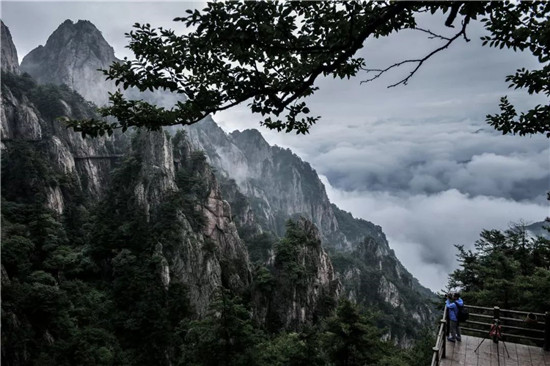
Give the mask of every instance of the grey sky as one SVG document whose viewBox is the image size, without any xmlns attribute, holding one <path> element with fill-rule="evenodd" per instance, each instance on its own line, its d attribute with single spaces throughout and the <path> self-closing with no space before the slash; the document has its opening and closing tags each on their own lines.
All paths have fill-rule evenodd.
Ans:
<svg viewBox="0 0 550 366">
<path fill-rule="evenodd" d="M 545 194 L 550 188 L 550 144 L 545 137 L 501 136 L 484 123 L 485 114 L 496 112 L 500 96 L 508 95 L 512 101 L 525 108 L 546 100 L 508 89 L 504 77 L 521 67 L 537 67 L 537 61 L 530 55 L 480 46 L 481 27 L 474 23 L 469 30 L 470 42 L 459 41 L 427 62 L 407 86 L 387 89 L 387 85 L 406 75 L 407 69 L 399 70 L 369 84 L 360 86 L 360 81 L 369 77 L 364 74 L 352 80 L 323 79 L 318 82 L 320 89 L 309 101 L 311 111 L 323 117 L 307 136 L 281 134 L 258 127 L 258 116 L 253 115 L 243 105 L 213 117 L 225 130 L 258 128 L 270 143 L 290 148 L 309 163 L 324 177 L 331 200 L 342 208 L 382 226 L 401 261 L 425 285 L 435 290 L 441 289 L 447 281 L 446 276 L 456 265 L 453 244 L 472 245 L 482 228 L 506 228 L 511 221 L 540 221 L 550 214 Z M 202 3 L 182 2 L 17 2 L 2 1 L 2 18 L 10 29 L 20 58 L 40 44 L 66 19 L 86 19 L 95 24 L 115 50 L 117 57 L 129 56 L 124 35 L 136 21 L 183 31 L 182 25 L 171 21 L 174 17 L 181 16 L 186 8 L 193 8 Z M 406 58 L 417 58 L 439 46 L 441 41 L 427 39 L 424 33 L 405 31 L 385 39 L 368 41 L 361 52 L 371 68 L 383 67 Z M 450 34 L 454 30 L 442 27 L 442 18 L 424 17 L 419 20 L 423 27 Z"/>
</svg>

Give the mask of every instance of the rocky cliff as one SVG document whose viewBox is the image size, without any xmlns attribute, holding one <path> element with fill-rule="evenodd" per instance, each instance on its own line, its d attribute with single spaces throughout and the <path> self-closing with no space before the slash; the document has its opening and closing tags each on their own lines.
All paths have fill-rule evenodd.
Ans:
<svg viewBox="0 0 550 366">
<path fill-rule="evenodd" d="M 19 63 L 16 48 L 14 44 L 9 30 L 7 26 L 0 20 L 1 46 L 1 70 L 17 74 L 19 73 Z"/>
<path fill-rule="evenodd" d="M 110 139 L 84 140 L 58 123 L 57 117 L 87 118 L 93 115 L 93 107 L 72 91 L 79 91 L 98 104 L 113 85 L 105 84 L 101 73 L 94 73 L 98 67 L 106 68 L 114 59 L 115 54 L 92 23 L 66 21 L 52 35 L 45 46 L 33 50 L 23 61 L 21 68 L 39 78 L 39 85 L 29 77 L 9 76 L 3 84 L 2 131 L 4 148 L 13 151 L 13 141 L 19 139 L 44 142 L 44 153 L 51 157 L 60 171 L 75 175 L 79 188 L 96 199 L 107 197 L 118 205 L 104 212 L 115 223 L 122 218 L 108 213 L 128 211 L 128 202 L 136 203 L 131 209 L 142 214 L 148 226 L 163 228 L 167 235 L 160 235 L 153 246 L 159 260 L 163 287 L 176 283 L 184 284 L 195 312 L 201 314 L 207 308 L 214 290 L 221 285 L 239 292 L 251 282 L 257 286 L 259 273 L 251 279 L 248 252 L 256 262 L 266 266 L 276 291 L 258 298 L 257 317 L 271 325 L 293 329 L 310 322 L 330 310 L 339 293 L 364 304 L 379 307 L 388 314 L 400 308 L 404 317 L 420 322 L 428 322 L 430 311 L 426 299 L 430 296 L 395 258 L 380 227 L 364 220 L 358 220 L 331 204 L 314 169 L 289 150 L 269 145 L 257 130 L 236 131 L 227 135 L 210 117 L 170 139 L 162 133 L 140 133 L 131 143 L 122 135 Z M 303 217 L 312 222 L 317 229 L 300 219 L 301 230 L 307 232 L 312 245 L 295 246 L 294 266 L 304 273 L 298 284 L 288 282 L 287 268 L 276 243 L 287 231 L 287 219 Z M 48 205 L 60 214 L 67 201 L 62 191 L 52 186 Z M 391 336 L 399 342 L 408 337 L 393 331 L 399 328 L 399 317 L 383 324 L 392 326 Z M 59 87 L 40 85 L 47 82 L 68 85 Z M 335 261 L 336 277 L 330 259 Z M 112 230 L 121 231 L 105 222 Z M 248 254 L 241 238 L 247 243 Z M 124 173 L 123 185 L 119 176 Z M 215 178 L 211 165 L 218 174 Z"/>
<path fill-rule="evenodd" d="M 38 83 L 43 84 L 67 85 L 70 89 L 76 91 L 87 100 L 101 107 L 108 103 L 108 93 L 117 90 L 121 91 L 128 99 L 144 99 L 152 103 L 169 108 L 183 97 L 164 91 L 149 91 L 141 92 L 135 88 L 124 89 L 118 88 L 112 80 L 108 81 L 101 70 L 107 70 L 112 63 L 122 61 L 115 57 L 114 50 L 105 39 L 100 31 L 90 22 L 86 20 L 79 20 L 75 22 L 66 19 L 49 37 L 45 45 L 38 46 L 23 58 L 20 68 L 22 72 L 30 74 Z"/>
<path fill-rule="evenodd" d="M 250 281 L 248 255 L 231 218 L 230 207 L 222 197 L 215 177 L 204 159 L 197 161 L 195 152 L 185 138 L 179 138 L 175 146 L 164 132 L 139 133 L 129 141 L 129 136 L 116 134 L 111 138 L 86 139 L 66 128 L 57 117 L 82 118 L 96 117 L 94 107 L 75 92 L 65 86 L 42 85 L 27 75 L 20 76 L 9 72 L 10 68 L 3 66 L 2 93 L 2 143 L 6 165 L 13 169 L 9 171 L 17 175 L 17 166 L 11 166 L 10 157 L 25 153 L 20 144 L 29 145 L 47 161 L 49 175 L 69 180 L 74 183 L 70 192 L 56 179 L 44 178 L 45 204 L 62 217 L 67 206 L 83 205 L 91 209 L 98 200 L 104 205 L 120 204 L 122 208 L 135 201 L 134 210 L 141 211 L 150 226 L 159 224 L 167 210 L 167 203 L 178 203 L 170 207 L 171 225 L 176 228 L 169 244 L 158 240 L 155 251 L 163 258 L 162 281 L 167 287 L 172 280 L 184 284 L 189 288 L 189 299 L 197 314 L 206 311 L 214 293 L 222 285 L 238 292 L 247 287 Z M 59 81 L 67 75 L 78 75 L 78 68 L 89 68 L 85 61 L 73 71 L 66 69 L 72 67 L 65 61 L 73 55 L 65 49 L 72 49 L 79 39 L 85 43 L 79 43 L 75 50 L 101 59 L 113 53 L 90 22 L 80 21 L 75 24 L 67 20 L 52 36 L 47 47 L 59 47 L 59 53 L 45 55 L 45 63 L 57 64 L 56 57 L 61 58 L 63 67 L 52 71 L 49 77 Z M 193 189 L 183 177 L 188 174 L 193 176 L 193 181 L 201 182 L 199 190 L 189 193 Z M 124 187 L 117 185 L 117 175 L 127 171 Z M 84 85 L 74 81 L 73 86 L 80 90 L 93 80 L 84 78 Z M 114 225 L 125 225 L 123 216 L 113 217 Z M 11 195 L 16 188 L 6 184 L 4 193 Z M 86 44 L 95 46 L 99 43 L 100 49 L 85 50 Z M 201 225 L 194 225 L 191 217 L 200 217 Z M 33 50 L 37 63 L 41 60 Z M 32 174 L 46 174 L 38 171 Z M 123 200 L 120 192 L 125 192 Z"/>
<path fill-rule="evenodd" d="M 75 118 L 87 118 L 95 116 L 95 109 L 79 95 L 67 88 L 48 86 L 40 86 L 28 75 L 19 76 L 9 73 L 3 73 L 2 82 L 2 106 L 0 112 L 2 124 L 2 149 L 9 148 L 11 142 L 15 140 L 23 140 L 46 148 L 50 160 L 55 167 L 65 174 L 74 174 L 81 189 L 97 199 L 101 196 L 109 180 L 109 171 L 126 144 L 126 136 L 120 135 L 92 140 L 82 138 L 81 135 L 68 130 L 57 118 L 67 116 Z M 51 196 L 49 200 L 51 207 L 59 213 L 63 212 L 64 203 L 59 191 L 55 187 L 51 187 Z"/>
<path fill-rule="evenodd" d="M 264 229 L 272 231 L 279 235 L 283 235 L 285 231 L 285 222 L 290 217 L 304 216 L 313 222 L 318 228 L 323 239 L 341 236 L 337 222 L 324 188 L 315 171 L 309 164 L 302 161 L 290 150 L 269 145 L 257 130 L 235 131 L 228 135 L 209 117 L 197 124 L 186 128 L 192 142 L 199 148 L 205 151 L 210 161 L 220 174 L 234 180 L 243 194 L 249 198 L 257 220 Z M 333 244 L 345 247 L 350 244 L 344 236 Z"/>
<path fill-rule="evenodd" d="M 264 303 L 259 308 L 263 322 L 271 329 L 281 329 L 298 330 L 304 324 L 317 324 L 322 318 L 330 315 L 336 304 L 341 292 L 341 285 L 332 266 L 331 260 L 322 247 L 319 231 L 309 220 L 303 218 L 288 223 L 285 237 L 276 245 L 273 260 L 271 280 L 258 279 L 259 285 L 256 294 L 257 300 Z"/>
<path fill-rule="evenodd" d="M 109 45 L 100 32 L 90 21 L 80 20 L 75 23 L 70 20 L 66 20 L 51 35 L 44 46 L 39 46 L 24 57 L 21 63 L 21 70 L 28 73 L 41 84 L 51 83 L 58 85 L 66 85 L 80 94 L 86 99 L 100 105 L 106 104 L 108 97 L 108 91 L 114 91 L 114 83 L 105 81 L 105 77 L 99 69 L 107 69 L 113 61 L 117 60 L 114 54 L 114 49 Z"/>
<path fill-rule="evenodd" d="M 329 201 L 322 183 L 313 168 L 289 150 L 269 145 L 257 130 L 236 131 L 227 134 L 209 118 L 195 125 L 186 127 L 192 143 L 204 151 L 222 179 L 229 181 L 224 187 L 228 192 L 229 201 L 235 206 L 238 217 L 246 217 L 246 221 L 255 225 L 243 225 L 242 235 L 255 259 L 269 263 L 273 259 L 274 248 L 265 232 L 271 232 L 278 236 L 284 235 L 286 219 L 294 217 L 304 217 L 313 222 L 318 229 L 322 244 L 328 251 L 342 284 L 342 295 L 367 306 L 379 308 L 386 315 L 384 325 L 390 328 L 387 336 L 404 345 L 410 344 L 412 334 L 424 324 L 430 324 L 433 315 L 432 302 L 434 295 L 420 284 L 402 265 L 391 248 L 381 227 L 365 220 L 355 218 L 349 213 L 341 210 Z M 233 197 L 237 198 L 242 204 L 233 203 Z M 400 323 L 411 323 L 406 329 Z"/>
<path fill-rule="evenodd" d="M 97 198 L 104 198 L 114 203 L 122 201 L 134 202 L 134 210 L 142 212 L 148 225 L 160 225 L 168 209 L 171 220 L 169 243 L 159 240 L 155 250 L 163 259 L 162 282 L 166 287 L 174 280 L 187 286 L 191 303 L 197 313 L 205 313 L 216 288 L 223 286 L 239 292 L 248 285 L 251 279 L 247 252 L 238 234 L 229 205 L 222 197 L 217 181 L 202 153 L 181 134 L 174 138 L 174 142 L 163 133 L 139 133 L 131 142 L 117 134 L 112 139 L 85 139 L 63 128 L 56 117 L 87 118 L 93 117 L 93 107 L 72 91 L 81 92 L 85 98 L 99 104 L 104 101 L 100 98 L 113 86 L 105 83 L 101 74 L 95 72 L 98 67 L 106 68 L 115 59 L 113 50 L 92 23 L 85 21 L 74 22 L 67 20 L 50 36 L 45 46 L 40 46 L 24 58 L 22 69 L 37 78 L 38 83 L 32 78 L 14 79 L 12 83 L 17 92 L 12 94 L 9 87 L 4 88 L 8 102 L 1 112 L 6 115 L 5 142 L 21 139 L 55 141 L 56 149 L 48 152 L 54 161 L 61 161 L 63 171 L 70 173 L 76 172 L 82 187 L 96 187 L 91 192 Z M 263 230 L 249 210 L 248 219 L 258 233 Z M 156 102 L 159 97 L 158 93 L 140 96 Z M 121 172 L 132 172 L 131 176 L 125 176 L 123 187 L 119 181 Z M 90 166 L 96 170 L 74 169 L 77 165 Z M 48 103 L 42 100 L 45 89 L 50 92 Z M 63 206 L 63 197 L 49 200 Z M 241 214 L 238 222 L 242 228 L 245 223 Z M 331 265 L 320 272 L 333 271 Z M 111 172 L 114 166 L 117 172 L 114 179 Z M 136 163 L 128 165 L 128 156 Z M 126 192 L 123 199 L 117 189 Z M 27 81 L 29 86 L 20 88 Z M 333 278 L 331 272 L 324 275 Z M 61 85 L 57 87 L 46 83 Z"/>
<path fill-rule="evenodd" d="M 232 219 L 229 205 L 222 198 L 216 179 L 201 154 L 194 151 L 182 135 L 173 140 L 163 132 L 148 132 L 142 131 L 134 137 L 128 159 L 122 164 L 129 164 L 130 172 L 126 176 L 124 187 L 112 184 L 110 189 L 117 199 L 110 199 L 124 205 L 124 201 L 136 203 L 132 210 L 142 210 L 147 226 L 163 228 L 156 240 L 155 251 L 163 259 L 162 282 L 167 288 L 173 281 L 186 286 L 189 301 L 195 313 L 201 315 L 205 313 L 218 289 L 225 287 L 238 294 L 246 290 L 250 284 L 251 274 L 246 249 L 238 235 L 236 227 Z M 126 192 L 125 196 L 120 197 L 120 191 Z M 124 165 L 116 169 L 125 169 Z"/>
</svg>

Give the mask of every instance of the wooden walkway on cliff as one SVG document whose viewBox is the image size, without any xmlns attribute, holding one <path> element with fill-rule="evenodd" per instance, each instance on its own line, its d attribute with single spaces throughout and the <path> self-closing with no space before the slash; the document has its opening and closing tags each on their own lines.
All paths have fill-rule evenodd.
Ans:
<svg viewBox="0 0 550 366">
<path fill-rule="evenodd" d="M 447 313 L 445 308 L 441 320 L 431 365 L 438 366 L 550 366 L 550 313 L 533 313 L 511 310 L 500 309 L 499 307 L 489 308 L 468 305 L 470 316 L 467 322 L 461 325 L 462 335 L 462 342 L 451 342 L 447 340 L 449 325 Z M 491 327 L 496 324 L 501 325 L 501 337 L 490 336 Z"/>
<path fill-rule="evenodd" d="M 461 342 L 454 343 L 446 341 L 446 357 L 441 359 L 439 365 L 442 366 L 544 366 L 550 366 L 550 352 L 546 352 L 540 347 L 529 346 L 510 342 L 504 342 L 494 343 L 491 339 L 487 339 L 471 336 L 464 335 Z M 482 343 L 477 351 L 474 350 Z"/>
</svg>

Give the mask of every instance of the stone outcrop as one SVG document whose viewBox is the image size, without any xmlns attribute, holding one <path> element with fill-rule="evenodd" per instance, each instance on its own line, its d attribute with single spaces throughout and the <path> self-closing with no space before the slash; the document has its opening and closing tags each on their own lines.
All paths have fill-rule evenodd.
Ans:
<svg viewBox="0 0 550 366">
<path fill-rule="evenodd" d="M 319 231 L 312 222 L 304 218 L 300 218 L 290 225 L 286 236 L 276 249 L 273 266 L 273 283 L 270 292 L 262 294 L 259 289 L 257 301 L 264 302 L 264 313 L 260 314 L 267 326 L 276 329 L 298 330 L 307 325 L 313 325 L 322 317 L 330 315 L 337 303 L 341 290 L 341 286 L 328 255 L 322 247 Z"/>
<path fill-rule="evenodd" d="M 41 86 L 31 78 L 11 74 L 11 78 L 2 84 L 2 132 L 3 148 L 10 150 L 17 149 L 18 140 L 33 144 L 49 161 L 54 174 L 73 177 L 77 183 L 76 187 L 92 202 L 103 199 L 103 193 L 109 189 L 111 171 L 123 161 L 126 155 L 138 158 L 140 167 L 132 178 L 130 189 L 138 205 L 151 223 L 159 219 L 159 208 L 177 195 L 184 195 L 186 187 L 177 187 L 176 176 L 178 169 L 191 169 L 193 149 L 185 139 L 180 139 L 175 148 L 167 134 L 161 131 L 138 133 L 131 145 L 126 135 L 117 134 L 108 138 L 83 138 L 80 134 L 67 129 L 56 117 L 61 116 L 72 118 L 92 118 L 96 116 L 94 108 L 79 95 L 67 88 L 51 86 Z M 244 291 L 251 279 L 247 253 L 231 217 L 230 206 L 223 199 L 215 177 L 207 164 L 193 171 L 199 181 L 205 181 L 204 200 L 197 201 L 194 210 L 204 216 L 205 224 L 200 229 L 192 225 L 184 208 L 178 206 L 176 216 L 178 230 L 176 243 L 157 243 L 154 255 L 160 258 L 161 268 L 158 281 L 167 288 L 173 280 L 184 283 L 188 289 L 190 303 L 197 314 L 205 313 L 214 294 L 222 285 L 238 293 Z M 73 78 L 72 88 L 78 90 L 100 90 L 102 80 L 82 70 L 98 67 L 98 60 L 112 60 L 113 52 L 92 24 L 83 20 L 75 24 L 67 20 L 50 38 L 46 46 L 32 52 L 25 63 L 27 71 L 32 60 L 43 67 L 51 67 L 50 80 L 44 79 L 43 69 L 37 75 L 42 83 L 50 82 L 62 84 Z M 68 203 L 81 204 L 55 184 L 44 188 L 47 206 L 61 215 Z M 72 54 L 78 62 L 72 64 L 66 61 Z M 46 93 L 48 103 L 42 103 L 41 93 Z"/>
<path fill-rule="evenodd" d="M 19 74 L 19 64 L 16 47 L 15 46 L 12 39 L 11 34 L 7 26 L 0 20 L 1 46 L 1 70 L 9 73 Z"/>
<path fill-rule="evenodd" d="M 0 114 L 2 122 L 2 147 L 7 149 L 12 141 L 19 140 L 27 141 L 43 148 L 53 165 L 65 174 L 75 174 L 79 186 L 93 197 L 100 198 L 109 179 L 109 173 L 116 159 L 112 159 L 122 150 L 118 146 L 124 145 L 125 136 L 120 135 L 95 139 L 84 139 L 80 134 L 67 129 L 61 122 L 50 116 L 46 110 L 50 105 L 39 106 L 31 99 L 27 93 L 5 79 L 2 86 L 2 105 L 0 109 Z M 55 101 L 60 108 L 58 115 L 75 118 L 75 115 L 92 117 L 96 115 L 94 109 L 89 107 L 78 94 L 68 91 L 61 91 Z M 58 211 L 64 206 L 59 196 L 50 202 L 57 202 L 51 207 Z M 52 92 L 47 90 L 41 90 L 44 94 Z M 26 78 L 18 76 L 12 76 L 16 78 Z"/>
<path fill-rule="evenodd" d="M 161 203 L 167 194 L 177 190 L 175 182 L 175 172 L 173 162 L 173 156 L 172 147 L 166 135 L 161 132 L 138 132 L 137 142 L 134 143 L 136 149 L 133 153 L 139 156 L 141 163 L 141 168 L 134 187 L 133 188 L 137 201 L 143 208 L 148 219 L 152 213 Z"/>
<path fill-rule="evenodd" d="M 174 148 L 169 137 L 163 131 L 139 133 L 134 140 L 131 148 L 122 137 L 105 139 L 83 139 L 80 135 L 66 129 L 58 120 L 46 118 L 42 110 L 21 90 L 13 91 L 13 86 L 3 85 L 3 104 L 1 110 L 3 124 L 3 148 L 8 152 L 18 153 L 18 143 L 28 143 L 50 162 L 49 168 L 54 176 L 65 176 L 76 181 L 76 190 L 82 192 L 90 204 L 103 198 L 110 185 L 110 175 L 113 168 L 119 165 L 126 155 L 137 156 L 141 166 L 132 178 L 132 185 L 125 188 L 131 190 L 139 207 L 152 225 L 159 220 L 159 208 L 177 195 L 186 193 L 176 183 L 176 174 L 178 169 L 190 168 L 193 152 L 191 146 L 183 140 Z M 197 315 L 205 313 L 216 291 L 223 286 L 239 293 L 246 289 L 251 280 L 247 250 L 238 235 L 236 226 L 232 220 L 230 206 L 223 199 L 215 177 L 206 163 L 202 168 L 194 171 L 198 180 L 205 182 L 205 201 L 197 201 L 194 209 L 206 219 L 202 228 L 194 227 L 189 221 L 188 212 L 178 206 L 176 217 L 178 229 L 177 240 L 169 243 L 158 242 L 154 254 L 159 257 L 162 269 L 158 280 L 165 288 L 173 281 L 179 281 L 187 286 L 190 303 Z M 46 206 L 61 215 L 69 204 L 86 204 L 80 197 L 78 201 L 69 193 L 53 181 L 51 185 L 43 186 Z M 77 106 L 75 100 L 68 100 L 65 114 L 71 117 L 70 110 L 74 111 Z M 67 92 L 66 96 L 72 96 L 73 92 Z"/>
<path fill-rule="evenodd" d="M 114 83 L 105 81 L 105 77 L 99 69 L 107 69 L 116 59 L 113 48 L 109 45 L 100 32 L 90 21 L 80 20 L 74 23 L 70 20 L 65 20 L 48 39 L 46 45 L 37 47 L 24 57 L 20 67 L 22 71 L 28 73 L 41 84 L 50 83 L 58 85 L 65 84 L 82 95 L 85 99 L 100 105 L 106 104 L 108 97 L 108 92 L 115 89 Z"/>
<path fill-rule="evenodd" d="M 85 139 L 80 134 L 66 128 L 56 117 L 83 118 L 91 118 L 96 116 L 94 108 L 79 95 L 67 89 L 59 88 L 40 88 L 32 78 L 8 72 L 2 82 L 2 104 L 0 110 L 2 128 L 1 133 L 3 149 L 9 148 L 12 141 L 19 140 L 26 141 L 34 144 L 46 154 L 54 167 L 65 174 L 74 174 L 79 187 L 92 197 L 99 198 L 104 190 L 109 180 L 109 173 L 116 159 L 112 159 L 124 149 L 126 138 L 120 135 L 95 139 Z M 61 214 L 65 205 L 60 190 L 50 186 L 48 197 L 51 208 Z M 2 57 L 2 70 L 10 70 L 9 59 Z M 10 37 L 1 44 L 13 44 Z M 9 32 L 3 32 L 2 36 L 9 36 Z"/>
<path fill-rule="evenodd" d="M 108 93 L 119 90 L 129 99 L 142 99 L 167 108 L 171 107 L 184 97 L 165 91 L 149 91 L 141 92 L 135 88 L 124 89 L 118 88 L 113 80 L 108 80 L 101 70 L 106 70 L 115 62 L 122 62 L 114 55 L 114 50 L 104 38 L 101 32 L 90 22 L 86 20 L 79 20 L 75 22 L 67 20 L 54 31 L 45 44 L 34 49 L 23 58 L 20 68 L 23 72 L 29 73 L 38 83 L 43 84 L 67 85 L 67 86 L 98 106 L 102 106 L 108 103 Z"/>
<path fill-rule="evenodd" d="M 403 266 L 397 259 L 387 243 L 385 237 L 366 237 L 351 253 L 342 255 L 338 259 L 336 269 L 340 274 L 344 296 L 359 303 L 380 308 L 390 316 L 385 337 L 403 346 L 411 345 L 411 335 L 416 333 L 421 327 L 432 323 L 434 315 L 432 301 L 434 297 L 431 291 L 421 286 L 418 282 Z"/>
<path fill-rule="evenodd" d="M 264 228 L 283 236 L 285 230 L 285 222 L 290 217 L 304 216 L 310 220 L 319 228 L 321 237 L 326 241 L 330 237 L 338 235 L 338 225 L 323 185 L 316 173 L 308 163 L 302 161 L 289 150 L 269 145 L 257 130 L 236 131 L 227 135 L 211 118 L 207 118 L 196 125 L 185 127 L 193 144 L 205 151 L 211 163 L 219 173 L 234 180 L 243 194 L 254 199 L 253 207 L 257 222 Z M 337 245 L 349 245 L 344 237 Z"/>
<path fill-rule="evenodd" d="M 193 163 L 194 150 L 185 138 L 176 140 L 173 147 L 171 141 L 163 131 L 162 132 L 144 133 L 141 139 L 146 144 L 140 150 L 140 154 L 144 155 L 148 161 L 144 162 L 142 172 L 157 170 L 153 175 L 155 183 L 150 180 L 152 175 L 141 173 L 138 186 L 148 186 L 145 205 L 152 209 L 166 201 L 171 193 L 185 189 L 185 187 L 178 188 L 174 180 L 174 175 L 179 170 L 191 171 L 203 183 L 202 200 L 198 199 L 195 208 L 196 212 L 203 215 L 205 222 L 199 229 L 192 226 L 183 209 L 178 209 L 179 233 L 179 241 L 172 252 L 164 252 L 170 266 L 170 277 L 185 284 L 188 289 L 190 301 L 198 314 L 205 314 L 216 291 L 222 286 L 231 289 L 236 293 L 242 293 L 250 283 L 251 276 L 246 248 L 239 237 L 234 223 L 231 218 L 231 211 L 227 202 L 223 200 L 216 178 L 207 164 L 199 165 Z M 144 185 L 139 182 L 145 178 L 150 184 Z"/>
</svg>

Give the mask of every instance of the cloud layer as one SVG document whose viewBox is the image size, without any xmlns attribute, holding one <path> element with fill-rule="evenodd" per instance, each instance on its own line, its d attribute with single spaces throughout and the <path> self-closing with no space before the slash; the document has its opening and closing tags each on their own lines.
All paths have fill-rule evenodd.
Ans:
<svg viewBox="0 0 550 366">
<path fill-rule="evenodd" d="M 523 222 L 528 223 L 540 221 L 549 214 L 547 205 L 527 202 L 518 202 L 510 199 L 480 196 L 474 197 L 452 189 L 435 194 L 400 195 L 388 192 L 357 191 L 347 192 L 332 187 L 327 179 L 323 177 L 329 198 L 343 209 L 354 213 L 355 217 L 361 217 L 381 225 L 388 236 L 390 244 L 403 264 L 419 279 L 422 284 L 436 291 L 443 289 L 447 283 L 447 275 L 457 267 L 455 244 L 463 245 L 467 248 L 472 248 L 482 229 L 507 229 L 511 224 Z"/>
<path fill-rule="evenodd" d="M 334 141 L 331 132 L 319 133 L 313 145 L 301 145 L 302 152 L 320 173 L 327 176 L 332 185 L 345 190 L 359 190 L 379 192 L 393 192 L 403 194 L 432 194 L 454 189 L 468 195 L 502 197 L 517 200 L 540 200 L 549 188 L 550 174 L 550 147 L 547 139 L 541 136 L 529 138 L 498 135 L 478 124 L 467 121 L 451 122 L 430 121 L 426 122 L 417 121 L 407 122 L 388 121 L 348 127 L 339 131 L 340 141 Z"/>
</svg>

